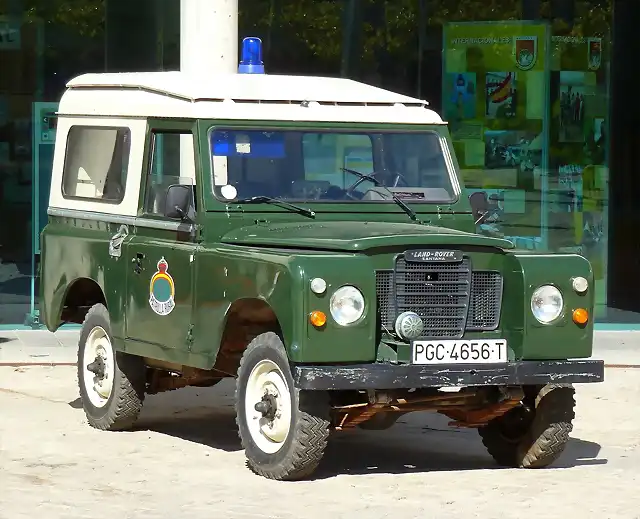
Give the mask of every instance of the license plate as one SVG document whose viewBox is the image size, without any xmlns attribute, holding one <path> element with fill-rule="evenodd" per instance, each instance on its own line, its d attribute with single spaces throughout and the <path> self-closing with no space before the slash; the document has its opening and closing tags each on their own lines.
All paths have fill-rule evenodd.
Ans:
<svg viewBox="0 0 640 519">
<path fill-rule="evenodd" d="M 412 345 L 412 364 L 465 364 L 488 363 L 507 363 L 507 341 L 501 339 L 491 340 L 473 341 L 457 340 L 429 341 L 414 341 Z"/>
</svg>

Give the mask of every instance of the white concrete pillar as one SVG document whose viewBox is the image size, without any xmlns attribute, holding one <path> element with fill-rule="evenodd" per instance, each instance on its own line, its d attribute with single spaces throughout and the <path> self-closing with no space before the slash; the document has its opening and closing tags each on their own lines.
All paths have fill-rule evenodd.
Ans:
<svg viewBox="0 0 640 519">
<path fill-rule="evenodd" d="M 180 52 L 181 70 L 186 72 L 195 71 L 206 71 L 214 73 L 236 73 L 238 65 L 238 0 L 181 0 L 180 9 L 180 37 L 181 47 Z"/>
<path fill-rule="evenodd" d="M 182 72 L 209 73 L 237 73 L 239 40 L 238 39 L 238 0 L 181 0 L 180 7 L 180 68 Z M 192 141 L 188 137 L 181 139 L 180 153 L 181 157 L 181 177 L 195 178 L 194 150 Z"/>
</svg>

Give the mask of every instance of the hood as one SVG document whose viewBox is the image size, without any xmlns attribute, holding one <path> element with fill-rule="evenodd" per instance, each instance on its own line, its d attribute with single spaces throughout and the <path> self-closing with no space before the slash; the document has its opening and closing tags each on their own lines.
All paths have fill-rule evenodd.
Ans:
<svg viewBox="0 0 640 519">
<path fill-rule="evenodd" d="M 436 244 L 440 246 L 454 246 L 459 245 L 492 247 L 502 249 L 514 249 L 511 241 L 440 227 L 408 223 L 340 221 L 335 222 L 280 223 L 253 225 L 234 229 L 221 238 L 222 243 L 270 247 L 278 247 L 312 249 L 354 252 L 380 247 L 399 246 L 422 246 Z"/>
</svg>

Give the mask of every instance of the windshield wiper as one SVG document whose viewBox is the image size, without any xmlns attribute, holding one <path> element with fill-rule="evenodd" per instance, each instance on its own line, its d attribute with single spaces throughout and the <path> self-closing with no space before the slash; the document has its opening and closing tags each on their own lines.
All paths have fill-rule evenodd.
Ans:
<svg viewBox="0 0 640 519">
<path fill-rule="evenodd" d="M 315 218 L 316 213 L 314 211 L 307 208 L 295 205 L 280 199 L 268 196 L 261 195 L 242 199 L 235 200 L 234 203 L 244 204 L 257 203 L 264 203 L 277 204 L 285 207 L 298 213 L 311 218 Z"/>
<path fill-rule="evenodd" d="M 384 188 L 389 193 L 396 204 L 401 207 L 406 214 L 414 221 L 419 222 L 416 213 L 395 194 L 388 187 L 383 184 L 377 179 L 371 175 L 364 174 L 352 169 L 342 167 L 341 170 L 351 173 L 357 176 L 363 180 L 367 180 L 371 182 L 378 187 Z"/>
</svg>

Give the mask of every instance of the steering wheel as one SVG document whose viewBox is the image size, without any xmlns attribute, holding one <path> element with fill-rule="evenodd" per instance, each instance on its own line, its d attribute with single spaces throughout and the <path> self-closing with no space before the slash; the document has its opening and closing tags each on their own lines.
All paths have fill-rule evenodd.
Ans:
<svg viewBox="0 0 640 519">
<path fill-rule="evenodd" d="M 410 187 L 410 183 L 408 181 L 405 176 L 399 173 L 396 173 L 395 180 L 392 187 L 398 187 L 399 182 L 402 180 L 402 183 L 403 187 Z"/>
<path fill-rule="evenodd" d="M 377 179 L 378 171 L 373 171 L 370 173 L 362 176 L 351 185 L 344 189 L 344 196 L 355 200 L 359 200 L 362 198 L 354 195 L 355 188 L 363 182 L 368 181 L 373 183 L 378 187 L 388 187 Z M 410 185 L 406 178 L 400 173 L 395 173 L 395 179 L 391 187 L 397 187 L 402 179 L 402 183 L 406 188 Z"/>
</svg>

